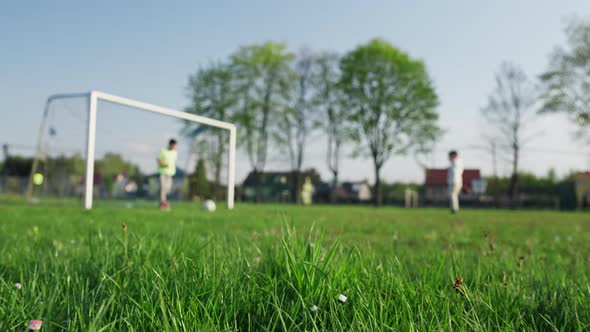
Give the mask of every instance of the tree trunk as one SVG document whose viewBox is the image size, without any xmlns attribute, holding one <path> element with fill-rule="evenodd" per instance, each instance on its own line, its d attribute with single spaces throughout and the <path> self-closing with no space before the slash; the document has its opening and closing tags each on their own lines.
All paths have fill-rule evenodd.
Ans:
<svg viewBox="0 0 590 332">
<path fill-rule="evenodd" d="M 381 188 L 380 169 L 381 167 L 375 162 L 374 168 L 375 174 L 374 196 L 374 205 L 377 207 L 382 205 L 382 193 Z"/>
<path fill-rule="evenodd" d="M 261 178 L 261 172 L 260 172 L 256 169 L 254 169 L 255 183 L 255 202 L 257 203 L 261 203 L 261 181 L 260 176 Z"/>
<path fill-rule="evenodd" d="M 293 172 L 294 193 L 295 197 L 294 201 L 297 205 L 302 203 L 301 196 L 301 191 L 302 187 L 301 182 L 301 171 L 297 170 Z"/>
<path fill-rule="evenodd" d="M 224 141 L 223 142 L 224 137 L 222 133 L 220 132 L 217 137 L 218 140 L 217 145 L 217 153 L 215 157 L 215 166 L 214 175 L 215 187 L 213 191 L 213 194 L 216 200 L 223 199 L 222 195 L 221 180 L 221 175 L 223 163 L 223 156 L 225 152 Z"/>
<path fill-rule="evenodd" d="M 221 166 L 217 166 L 216 169 L 215 173 L 214 196 L 216 200 L 218 200 L 222 199 L 222 195 L 221 180 L 220 172 L 221 174 Z"/>
<path fill-rule="evenodd" d="M 215 160 L 214 165 L 214 187 L 212 193 L 215 200 L 222 199 L 221 194 L 221 170 L 222 166 L 221 161 L 220 159 L 216 158 L 218 160 Z"/>
<path fill-rule="evenodd" d="M 512 174 L 510 179 L 509 188 L 509 195 L 512 208 L 516 207 L 517 192 L 518 178 L 518 166 L 519 150 L 516 146 L 513 151 L 513 167 Z"/>
<path fill-rule="evenodd" d="M 333 181 L 331 190 L 330 195 L 330 200 L 332 204 L 335 204 L 337 201 L 336 192 L 337 194 L 338 178 L 338 171 L 333 171 Z"/>
</svg>

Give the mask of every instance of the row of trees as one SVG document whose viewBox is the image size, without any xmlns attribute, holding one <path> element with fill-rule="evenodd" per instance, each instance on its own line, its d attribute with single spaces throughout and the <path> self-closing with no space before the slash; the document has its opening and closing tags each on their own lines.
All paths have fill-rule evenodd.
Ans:
<svg viewBox="0 0 590 332">
<path fill-rule="evenodd" d="M 61 155 L 43 158 L 38 171 L 47 176 L 56 176 L 57 174 L 67 176 L 83 176 L 85 169 L 85 161 L 81 155 L 74 155 L 70 156 Z M 138 166 L 126 160 L 120 154 L 110 152 L 95 160 L 95 173 L 105 177 L 113 177 L 119 174 L 124 173 L 131 177 L 140 176 L 142 175 Z M 1 164 L 0 173 L 7 176 L 24 177 L 29 177 L 33 162 L 33 158 L 29 157 L 15 156 L 8 156 L 5 161 Z"/>
<path fill-rule="evenodd" d="M 85 162 L 82 156 L 78 155 L 67 156 L 63 155 L 45 157 L 41 162 L 37 171 L 45 176 L 44 183 L 47 192 L 54 195 L 62 196 L 65 190 L 73 184 L 72 181 L 79 181 L 85 175 Z M 114 153 L 107 153 L 101 158 L 95 160 L 95 174 L 101 177 L 106 188 L 111 189 L 116 175 L 124 173 L 131 179 L 137 180 L 143 177 L 138 166 L 124 159 L 121 155 Z M 8 156 L 4 161 L 0 168 L 0 175 L 7 177 L 29 178 L 34 159 L 30 157 L 15 156 Z"/>
<path fill-rule="evenodd" d="M 496 86 L 486 105 L 481 112 L 492 130 L 487 137 L 490 149 L 495 159 L 496 147 L 508 153 L 511 164 L 511 176 L 507 191 L 511 199 L 515 199 L 518 190 L 519 176 L 519 161 L 523 147 L 538 133 L 530 132 L 530 126 L 538 114 L 557 112 L 566 113 L 578 127 L 576 134 L 578 138 L 589 138 L 587 129 L 590 124 L 590 22 L 577 19 L 573 19 L 566 28 L 568 46 L 564 48 L 559 46 L 553 53 L 548 69 L 540 75 L 537 83 L 529 79 L 524 71 L 517 66 L 509 63 L 504 63 L 496 76 Z"/>
<path fill-rule="evenodd" d="M 203 67 L 190 77 L 188 88 L 191 104 L 185 111 L 222 120 L 237 123 L 240 147 L 247 153 L 251 167 L 256 174 L 263 171 L 271 154 L 287 155 L 297 188 L 302 184 L 300 176 L 307 148 L 310 144 L 310 133 L 321 132 L 326 138 L 326 164 L 333 175 L 334 189 L 337 184 L 343 143 L 350 142 L 355 147 L 354 155 L 372 158 L 375 180 L 375 202 L 378 206 L 382 202 L 380 173 L 384 164 L 395 154 L 422 153 L 429 151 L 431 145 L 442 132 L 438 125 L 438 115 L 435 109 L 439 100 L 423 62 L 412 58 L 404 52 L 381 39 L 374 39 L 341 56 L 332 52 L 317 52 L 307 49 L 292 53 L 284 43 L 269 42 L 241 47 L 226 59 Z M 215 175 L 214 180 L 218 189 L 227 139 L 221 130 L 211 135 L 199 135 L 208 129 L 187 123 L 184 133 L 196 141 L 201 151 L 207 155 Z M 260 196 L 260 184 L 256 194 Z"/>
<path fill-rule="evenodd" d="M 288 157 L 292 174 L 300 174 L 311 132 L 321 132 L 326 139 L 326 165 L 333 175 L 333 183 L 337 184 L 343 144 L 351 142 L 355 156 L 370 157 L 373 162 L 375 181 L 375 204 L 382 203 L 380 170 L 392 155 L 412 153 L 416 155 L 426 154 L 442 132 L 437 124 L 438 116 L 435 109 L 439 101 L 424 64 L 383 40 L 375 39 L 342 55 L 305 49 L 292 53 L 284 43 L 269 42 L 241 47 L 226 59 L 203 67 L 190 77 L 188 88 L 191 104 L 185 111 L 238 123 L 240 147 L 247 152 L 253 172 L 263 172 L 271 153 Z M 512 200 L 517 195 L 520 169 L 519 162 L 523 147 L 537 134 L 530 131 L 534 118 L 542 113 L 565 112 L 579 128 L 575 135 L 585 139 L 590 118 L 590 22 L 574 19 L 566 28 L 568 47 L 559 47 L 553 53 L 548 68 L 535 83 L 518 65 L 503 63 L 496 77 L 496 86 L 481 113 L 490 129 L 484 137 L 495 161 L 497 149 L 506 153 L 511 164 L 511 175 L 507 191 Z M 227 139 L 221 131 L 206 136 L 200 135 L 206 128 L 187 125 L 185 135 L 194 138 L 214 170 L 216 187 L 220 188 L 219 183 Z M 299 186 L 301 178 L 294 181 Z"/>
</svg>

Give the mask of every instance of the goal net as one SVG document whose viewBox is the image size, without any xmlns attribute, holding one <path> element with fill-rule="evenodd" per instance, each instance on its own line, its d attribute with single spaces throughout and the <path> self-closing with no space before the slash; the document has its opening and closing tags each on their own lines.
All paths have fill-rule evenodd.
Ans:
<svg viewBox="0 0 590 332">
<path fill-rule="evenodd" d="M 54 95 L 48 98 L 39 130 L 38 142 L 27 190 L 27 196 L 33 201 L 46 197 L 78 197 L 83 199 L 85 208 L 91 209 L 95 201 L 122 201 L 129 207 L 136 203 L 158 201 L 160 197 L 160 186 L 157 159 L 162 150 L 167 148 L 168 141 L 173 138 L 178 142 L 176 167 L 168 197 L 172 201 L 192 201 L 206 199 L 225 199 L 228 207 L 233 209 L 234 199 L 236 130 L 233 124 L 97 91 L 87 93 Z"/>
</svg>

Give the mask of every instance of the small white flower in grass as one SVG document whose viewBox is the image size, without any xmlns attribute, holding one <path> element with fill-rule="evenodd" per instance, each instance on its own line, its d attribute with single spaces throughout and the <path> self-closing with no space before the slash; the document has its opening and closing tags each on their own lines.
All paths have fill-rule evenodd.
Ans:
<svg viewBox="0 0 590 332">
<path fill-rule="evenodd" d="M 347 298 L 348 297 L 342 294 L 341 293 L 338 297 L 338 301 L 341 303 L 342 303 L 346 302 Z"/>
<path fill-rule="evenodd" d="M 17 282 L 17 283 L 14 284 L 14 287 L 17 289 L 21 289 L 22 288 L 22 284 Z"/>
<path fill-rule="evenodd" d="M 310 309 L 312 312 L 316 312 L 318 309 L 319 308 L 315 305 L 312 305 L 310 308 Z"/>
<path fill-rule="evenodd" d="M 28 329 L 33 331 L 37 331 L 41 329 L 43 322 L 42 320 L 30 320 L 29 324 Z"/>
</svg>

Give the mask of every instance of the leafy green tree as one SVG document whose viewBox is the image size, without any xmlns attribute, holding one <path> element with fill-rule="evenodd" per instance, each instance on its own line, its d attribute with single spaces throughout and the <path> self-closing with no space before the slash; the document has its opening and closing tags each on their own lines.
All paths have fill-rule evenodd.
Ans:
<svg viewBox="0 0 590 332">
<path fill-rule="evenodd" d="M 547 180 L 551 183 L 555 183 L 558 182 L 558 177 L 555 169 L 554 168 L 550 168 L 547 173 L 547 177 L 546 175 Z"/>
<path fill-rule="evenodd" d="M 579 138 L 584 137 L 588 138 L 587 130 L 590 126 L 590 21 L 575 19 L 570 22 L 565 31 L 568 44 L 567 48 L 559 47 L 553 52 L 547 71 L 540 76 L 544 88 L 541 97 L 542 105 L 540 109 L 540 113 L 553 112 L 566 113 L 579 128 L 577 134 Z"/>
<path fill-rule="evenodd" d="M 375 205 L 380 205 L 382 201 L 380 172 L 385 162 L 394 154 L 404 154 L 412 150 L 425 149 L 442 133 L 437 124 L 438 115 L 435 111 L 438 99 L 430 78 L 422 61 L 412 59 L 405 53 L 381 39 L 373 39 L 365 45 L 361 45 L 344 56 L 340 61 L 341 75 L 340 86 L 344 94 L 357 147 L 365 147 L 357 152 L 371 156 L 374 165 L 375 185 Z"/>
<path fill-rule="evenodd" d="M 209 183 L 207 179 L 207 173 L 205 163 L 201 158 L 196 165 L 195 172 L 189 176 L 189 191 L 191 197 L 197 196 L 201 199 L 205 199 L 210 197 L 210 190 Z"/>
<path fill-rule="evenodd" d="M 102 158 L 95 161 L 95 174 L 102 176 L 102 180 L 105 188 L 108 192 L 112 192 L 114 184 L 114 178 L 119 174 L 126 174 L 130 178 L 139 181 L 142 176 L 139 167 L 131 162 L 127 161 L 119 154 L 111 152 L 107 152 Z M 83 163 L 77 163 L 76 169 L 83 169 Z"/>
<path fill-rule="evenodd" d="M 522 172 L 519 175 L 519 192 L 531 195 L 553 195 L 558 194 L 559 188 L 559 181 L 550 173 L 545 177 L 540 177 L 530 173 Z M 495 196 L 505 194 L 511 185 L 512 177 L 487 177 L 486 179 L 488 183 L 487 189 L 487 193 Z"/>
<path fill-rule="evenodd" d="M 245 147 L 253 171 L 257 174 L 263 171 L 267 161 L 267 156 L 272 132 L 276 127 L 278 120 L 277 115 L 287 108 L 289 99 L 292 92 L 293 72 L 289 65 L 294 56 L 288 52 L 286 44 L 270 42 L 242 47 L 231 55 L 232 70 L 234 75 L 237 89 L 239 106 L 236 115 L 241 144 Z M 256 197 L 259 202 L 261 192 L 259 181 L 256 186 Z"/>
<path fill-rule="evenodd" d="M 2 174 L 9 176 L 13 176 L 24 177 L 29 176 L 32 167 L 33 159 L 28 157 L 14 156 L 8 156 L 3 164 L 2 170 Z"/>
<path fill-rule="evenodd" d="M 140 171 L 138 166 L 128 161 L 124 160 L 122 156 L 116 153 L 108 152 L 100 159 L 95 161 L 95 173 L 102 175 L 104 177 L 112 177 L 122 173 L 126 173 L 130 177 L 134 177 L 140 174 Z M 76 168 L 79 172 L 82 168 L 82 163 L 78 162 Z"/>
<path fill-rule="evenodd" d="M 234 77 L 230 65 L 226 63 L 214 63 L 206 67 L 201 68 L 189 78 L 188 93 L 191 103 L 185 110 L 190 113 L 210 117 L 222 121 L 233 121 L 238 99 L 234 83 Z M 206 151 L 195 151 L 213 167 L 215 197 L 219 200 L 221 193 L 221 175 L 227 150 L 228 135 L 225 130 L 210 127 L 189 122 L 185 122 L 185 127 L 182 134 L 194 140 L 193 146 L 204 148 Z"/>
<path fill-rule="evenodd" d="M 45 160 L 46 168 L 44 172 L 45 174 L 45 179 L 44 184 L 46 193 L 63 197 L 70 186 L 74 184 L 84 174 L 85 162 L 83 158 L 79 155 L 75 155 L 70 157 L 62 155 L 54 157 Z"/>
</svg>

